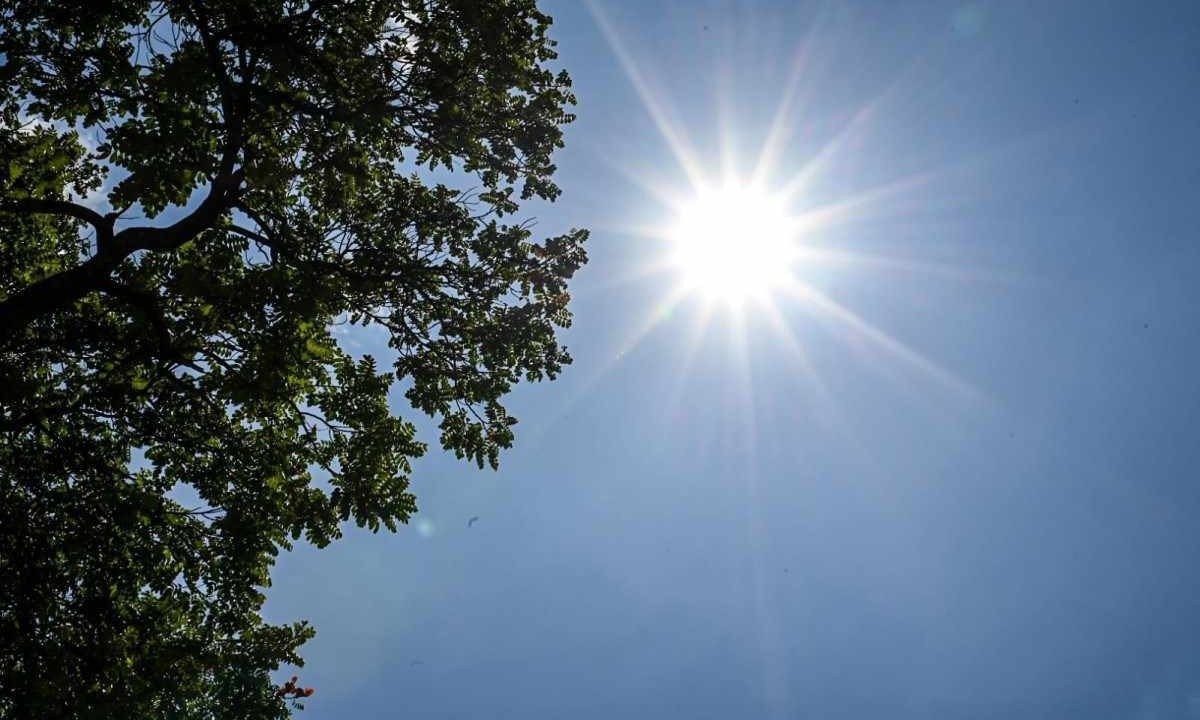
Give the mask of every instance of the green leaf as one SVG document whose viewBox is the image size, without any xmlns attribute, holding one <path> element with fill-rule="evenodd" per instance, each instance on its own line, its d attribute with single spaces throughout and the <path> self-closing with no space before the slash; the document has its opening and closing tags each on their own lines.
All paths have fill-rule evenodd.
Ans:
<svg viewBox="0 0 1200 720">
<path fill-rule="evenodd" d="M 330 348 L 311 338 L 305 339 L 305 348 L 309 355 L 322 360 L 328 360 L 334 357 L 334 353 Z"/>
</svg>

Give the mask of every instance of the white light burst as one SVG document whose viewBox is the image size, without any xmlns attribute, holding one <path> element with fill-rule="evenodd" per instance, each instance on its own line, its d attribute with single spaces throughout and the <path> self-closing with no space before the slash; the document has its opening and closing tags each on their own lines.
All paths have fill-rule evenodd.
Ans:
<svg viewBox="0 0 1200 720">
<path fill-rule="evenodd" d="M 671 246 L 671 264 L 677 268 L 684 286 L 709 298 L 737 305 L 749 298 L 768 299 L 771 290 L 783 286 L 791 279 L 792 266 L 798 256 L 796 223 L 786 212 L 782 198 L 770 195 L 765 190 L 731 180 L 716 188 L 704 189 L 682 207 L 677 208 L 675 222 L 667 233 Z"/>
<path fill-rule="evenodd" d="M 659 259 L 634 273 L 634 279 L 667 271 L 675 280 L 664 284 L 664 295 L 596 375 L 597 379 L 690 298 L 702 300 L 692 318 L 692 333 L 680 356 L 685 369 L 719 309 L 736 339 L 745 386 L 749 389 L 746 339 L 752 326 L 768 325 L 781 346 L 790 352 L 817 387 L 824 387 L 808 360 L 798 318 L 807 315 L 858 351 L 864 348 L 879 367 L 903 366 L 964 398 L 978 399 L 978 390 L 818 289 L 817 277 L 831 264 L 912 271 L 945 272 L 946 268 L 904 258 L 861 254 L 846 248 L 831 247 L 825 231 L 841 224 L 867 217 L 876 203 L 890 202 L 923 186 L 933 175 L 929 173 L 908 176 L 818 205 L 800 203 L 806 196 L 821 196 L 823 174 L 844 157 L 844 149 L 861 141 L 873 121 L 887 116 L 880 110 L 899 82 L 864 104 L 812 154 L 800 163 L 790 163 L 785 151 L 791 117 L 795 111 L 804 68 L 808 66 L 809 48 L 801 42 L 791 76 L 781 89 L 779 103 L 756 157 L 738 157 L 729 126 L 721 138 L 722 172 L 709 173 L 665 103 L 667 94 L 649 82 L 598 5 L 588 0 L 592 16 L 686 179 L 684 187 L 671 188 L 630 170 L 627 177 L 664 203 L 665 218 L 650 227 L 627 228 L 662 244 Z M 723 107 L 733 104 L 731 98 L 722 98 Z"/>
</svg>

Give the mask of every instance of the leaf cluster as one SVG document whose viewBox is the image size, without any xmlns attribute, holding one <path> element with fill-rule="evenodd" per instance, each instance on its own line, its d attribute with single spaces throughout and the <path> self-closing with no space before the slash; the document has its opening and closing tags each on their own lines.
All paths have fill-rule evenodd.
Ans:
<svg viewBox="0 0 1200 720">
<path fill-rule="evenodd" d="M 557 198 L 552 159 L 575 100 L 567 74 L 555 70 L 549 18 L 530 0 L 202 0 L 73 3 L 21 0 L 0 3 L 0 528 L 0 717 L 285 717 L 289 711 L 268 677 L 281 663 L 301 663 L 297 649 L 313 632 L 305 623 L 271 626 L 259 616 L 274 557 L 300 539 L 321 547 L 339 538 L 346 523 L 393 531 L 417 509 L 408 487 L 412 460 L 427 451 L 413 421 L 395 414 L 395 395 L 440 426 L 440 445 L 459 456 L 494 468 L 517 423 L 501 402 L 517 382 L 554 378 L 571 359 L 555 334 L 570 323 L 568 281 L 585 260 L 583 230 L 539 240 L 514 216 L 523 200 Z M 388 337 L 385 356 L 363 355 L 346 344 L 346 326 L 376 326 Z M 469 181 L 473 191 L 433 181 L 434 172 Z"/>
</svg>

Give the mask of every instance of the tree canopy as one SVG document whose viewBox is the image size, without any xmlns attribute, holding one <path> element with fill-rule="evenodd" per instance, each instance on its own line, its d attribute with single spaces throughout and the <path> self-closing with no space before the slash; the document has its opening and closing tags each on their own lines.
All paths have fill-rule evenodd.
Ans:
<svg viewBox="0 0 1200 720">
<path fill-rule="evenodd" d="M 400 397 L 439 427 L 442 447 L 477 464 L 495 466 L 515 428 L 501 401 L 517 382 L 553 378 L 570 359 L 555 334 L 569 323 L 567 281 L 584 262 L 585 230 L 536 240 L 529 224 L 512 220 L 523 200 L 556 198 L 552 159 L 574 100 L 568 75 L 555 71 L 549 18 L 530 0 L 112 0 L 92 3 L 9 0 L 0 9 L 0 718 L 282 718 L 305 692 L 274 687 L 270 673 L 284 663 L 300 664 L 298 648 L 313 632 L 305 623 L 271 626 L 259 616 L 274 557 L 300 539 L 321 547 L 338 538 L 346 524 L 393 531 L 416 510 L 409 486 L 410 461 L 427 450 L 412 421 L 394 414 L 388 398 Z M 386 330 L 387 357 L 356 354 L 334 330 L 349 325 Z"/>
</svg>

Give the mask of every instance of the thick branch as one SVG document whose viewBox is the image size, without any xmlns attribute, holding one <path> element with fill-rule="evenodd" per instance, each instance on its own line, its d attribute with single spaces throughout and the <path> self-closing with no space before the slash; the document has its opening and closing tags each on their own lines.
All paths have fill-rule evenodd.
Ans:
<svg viewBox="0 0 1200 720">
<path fill-rule="evenodd" d="M 112 221 L 88 207 L 67 201 L 58 200 L 22 199 L 4 202 L 0 209 L 11 212 L 22 212 L 38 214 L 54 214 L 70 216 L 88 223 L 95 227 L 98 232 L 107 230 L 110 235 L 112 231 Z"/>
<path fill-rule="evenodd" d="M 212 227 L 230 210 L 237 200 L 243 179 L 243 169 L 235 169 L 243 149 L 244 136 L 243 127 L 244 121 L 224 67 L 219 47 L 208 34 L 205 22 L 196 22 L 209 56 L 210 70 L 215 74 L 220 90 L 226 133 L 223 150 L 208 195 L 191 213 L 166 228 L 135 227 L 113 234 L 115 215 L 103 216 L 82 206 L 62 201 L 36 201 L 44 204 L 41 210 L 29 209 L 35 212 L 58 212 L 87 221 L 97 228 L 97 252 L 78 266 L 42 279 L 0 303 L 0 342 L 14 334 L 37 318 L 63 308 L 108 284 L 112 272 L 129 256 L 140 251 L 166 251 L 178 248 Z"/>
<path fill-rule="evenodd" d="M 235 202 L 242 180 L 242 172 L 231 169 L 214 181 L 207 197 L 195 210 L 177 222 L 164 228 L 144 227 L 128 228 L 112 236 L 108 242 L 99 242 L 96 254 L 79 265 L 40 280 L 0 303 L 0 338 L 10 337 L 39 317 L 60 309 L 104 287 L 113 271 L 129 256 L 139 251 L 160 251 L 176 249 L 194 238 L 202 232 L 213 227 Z M 232 166 L 236 150 L 222 159 Z M 103 223 L 104 218 L 96 214 Z"/>
</svg>

